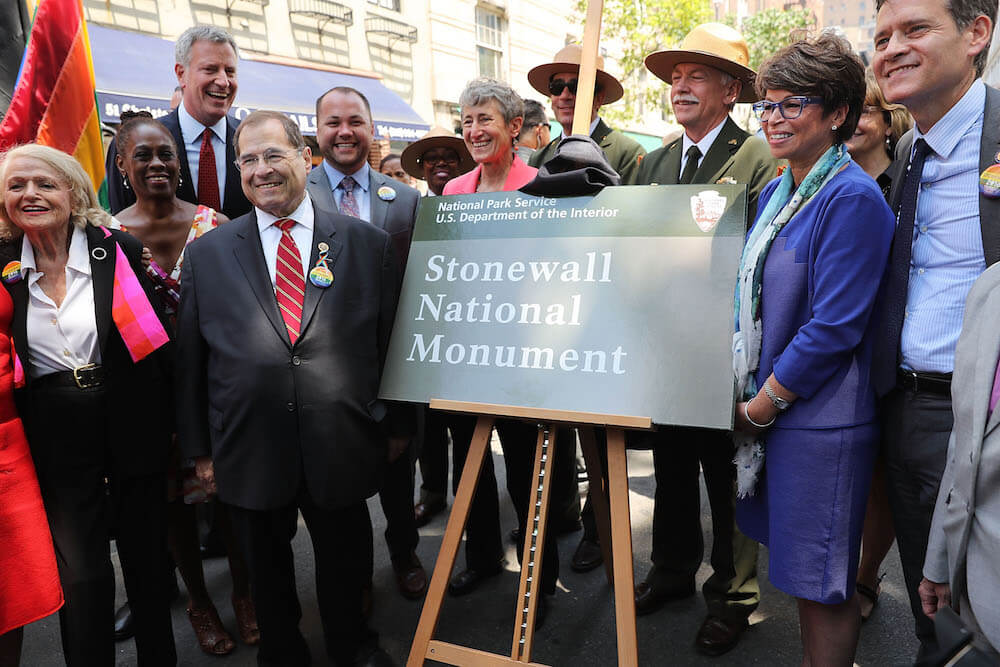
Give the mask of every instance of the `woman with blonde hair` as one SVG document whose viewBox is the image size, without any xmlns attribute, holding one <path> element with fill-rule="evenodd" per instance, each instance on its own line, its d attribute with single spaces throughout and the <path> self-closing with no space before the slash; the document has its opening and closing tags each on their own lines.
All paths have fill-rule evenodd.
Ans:
<svg viewBox="0 0 1000 667">
<path fill-rule="evenodd" d="M 115 664 L 113 634 L 114 578 L 108 541 L 113 529 L 134 619 L 138 665 L 176 663 L 169 604 L 165 493 L 167 458 L 172 423 L 167 330 L 141 262 L 142 244 L 124 232 L 108 229 L 111 218 L 99 205 L 88 175 L 74 158 L 49 146 L 27 145 L 10 150 L 0 166 L 4 213 L 21 237 L 15 244 L 15 259 L 3 269 L 3 279 L 14 305 L 12 328 L 15 369 L 23 369 L 24 386 L 16 393 L 54 544 L 65 603 L 60 613 L 62 648 L 67 665 Z"/>
</svg>

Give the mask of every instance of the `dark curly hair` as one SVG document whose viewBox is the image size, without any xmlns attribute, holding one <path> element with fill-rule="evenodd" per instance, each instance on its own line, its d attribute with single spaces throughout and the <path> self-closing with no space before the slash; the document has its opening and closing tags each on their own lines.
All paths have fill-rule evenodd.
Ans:
<svg viewBox="0 0 1000 667">
<path fill-rule="evenodd" d="M 853 135 L 863 108 L 866 90 L 864 65 L 845 39 L 829 33 L 822 33 L 819 37 L 796 42 L 780 50 L 762 65 L 756 77 L 755 85 L 758 95 L 763 98 L 767 90 L 788 90 L 794 94 L 819 97 L 823 99 L 823 109 L 827 114 L 846 104 L 848 108 L 846 119 L 835 131 L 836 142 L 844 142 Z"/>
<path fill-rule="evenodd" d="M 120 116 L 120 126 L 116 134 L 116 142 L 119 153 L 124 155 L 125 150 L 131 140 L 133 131 L 140 126 L 147 125 L 155 127 L 164 131 L 174 145 L 175 153 L 177 149 L 176 143 L 170 131 L 159 121 L 154 118 L 150 112 L 146 111 L 124 111 Z"/>
</svg>

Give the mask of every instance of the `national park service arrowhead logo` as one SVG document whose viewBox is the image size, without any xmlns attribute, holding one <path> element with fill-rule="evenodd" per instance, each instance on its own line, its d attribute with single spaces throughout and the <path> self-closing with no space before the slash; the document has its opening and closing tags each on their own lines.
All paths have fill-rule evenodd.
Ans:
<svg viewBox="0 0 1000 667">
<path fill-rule="evenodd" d="M 701 191 L 696 196 L 692 196 L 690 202 L 692 215 L 697 226 L 704 232 L 710 232 L 715 228 L 724 213 L 727 199 L 715 191 Z"/>
</svg>

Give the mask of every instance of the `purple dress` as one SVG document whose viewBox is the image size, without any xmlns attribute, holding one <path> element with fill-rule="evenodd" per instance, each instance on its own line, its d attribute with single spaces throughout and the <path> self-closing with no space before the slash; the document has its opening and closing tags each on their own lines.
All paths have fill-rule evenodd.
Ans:
<svg viewBox="0 0 1000 667">
<path fill-rule="evenodd" d="M 878 438 L 874 393 L 870 380 L 874 322 L 871 316 L 887 262 L 895 222 L 876 183 L 852 161 L 806 204 L 776 236 L 765 263 L 762 284 L 762 347 L 757 382 L 760 387 L 773 371 L 778 381 L 799 397 L 765 434 L 766 462 L 754 496 L 737 501 L 737 521 L 743 533 L 769 547 L 769 578 L 774 585 L 792 596 L 830 604 L 841 603 L 853 595 L 864 515 Z M 761 193 L 759 210 L 763 211 L 778 182 L 773 180 Z"/>
</svg>

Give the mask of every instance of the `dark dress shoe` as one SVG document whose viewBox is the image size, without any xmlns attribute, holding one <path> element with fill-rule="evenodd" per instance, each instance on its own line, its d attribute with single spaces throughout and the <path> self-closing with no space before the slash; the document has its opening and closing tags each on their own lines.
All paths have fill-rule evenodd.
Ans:
<svg viewBox="0 0 1000 667">
<path fill-rule="evenodd" d="M 127 602 L 116 611 L 114 618 L 114 637 L 115 641 L 123 641 L 134 637 L 134 625 L 131 610 Z"/>
<path fill-rule="evenodd" d="M 423 500 L 414 506 L 414 511 L 415 523 L 418 528 L 426 525 L 438 514 L 445 510 L 447 506 L 444 498 L 431 499 Z"/>
<path fill-rule="evenodd" d="M 709 656 L 719 656 L 729 651 L 736 646 L 742 634 L 748 627 L 748 622 L 745 618 L 734 622 L 715 616 L 709 615 L 702 624 L 695 638 L 695 645 L 698 651 Z"/>
<path fill-rule="evenodd" d="M 575 551 L 571 561 L 571 569 L 575 572 L 582 573 L 590 571 L 600 566 L 603 562 L 603 554 L 599 543 L 585 537 L 582 538 Z"/>
<path fill-rule="evenodd" d="M 677 586 L 657 583 L 647 580 L 635 587 L 635 601 L 637 614 L 644 615 L 657 611 L 665 604 L 670 601 L 685 599 L 694 595 L 695 591 L 695 586 L 693 581 L 689 584 Z"/>
<path fill-rule="evenodd" d="M 455 597 L 465 595 L 473 591 L 486 579 L 497 575 L 501 573 L 503 568 L 499 565 L 494 570 L 486 571 L 467 569 L 452 577 L 448 585 L 449 594 Z"/>
<path fill-rule="evenodd" d="M 414 552 L 407 560 L 398 563 L 394 561 L 393 564 L 398 590 L 404 598 L 412 600 L 420 599 L 426 591 L 427 585 L 427 575 L 418 558 Z"/>
</svg>

